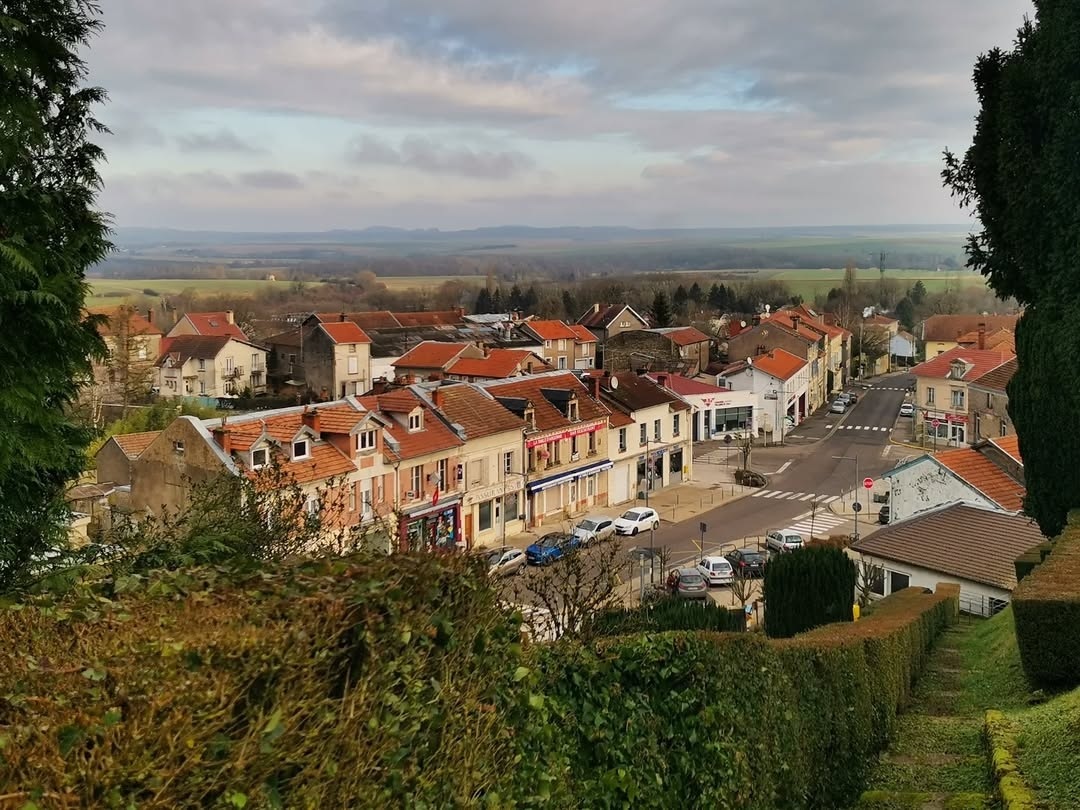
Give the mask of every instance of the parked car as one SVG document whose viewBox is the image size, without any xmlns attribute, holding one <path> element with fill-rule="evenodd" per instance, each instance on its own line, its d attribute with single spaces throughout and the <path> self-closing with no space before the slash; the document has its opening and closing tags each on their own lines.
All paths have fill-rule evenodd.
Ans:
<svg viewBox="0 0 1080 810">
<path fill-rule="evenodd" d="M 858 395 L 854 392 L 848 392 L 847 394 L 848 402 L 849 406 L 857 403 L 858 399 Z"/>
<path fill-rule="evenodd" d="M 879 511 L 878 516 L 878 522 L 883 525 L 887 525 L 890 521 L 891 515 L 891 510 L 889 505 L 883 505 Z"/>
<path fill-rule="evenodd" d="M 587 546 L 596 541 L 603 541 L 612 538 L 615 533 L 615 521 L 609 517 L 598 515 L 591 515 L 579 521 L 572 533 L 579 538 L 582 546 Z"/>
<path fill-rule="evenodd" d="M 765 554 L 754 548 L 747 547 L 730 552 L 725 556 L 735 571 L 740 571 L 744 576 L 753 577 L 760 577 L 764 575 L 767 559 Z"/>
<path fill-rule="evenodd" d="M 706 556 L 697 564 L 697 570 L 703 575 L 710 586 L 717 586 L 730 585 L 733 579 L 733 570 L 730 562 L 724 556 Z"/>
<path fill-rule="evenodd" d="M 487 552 L 488 572 L 489 576 L 496 577 L 508 576 L 519 573 L 524 570 L 527 562 L 526 553 L 520 549 L 509 547 L 503 547 Z"/>
<path fill-rule="evenodd" d="M 900 406 L 899 415 L 901 417 L 914 417 L 915 413 L 915 408 L 913 404 L 905 402 Z"/>
<path fill-rule="evenodd" d="M 788 552 L 800 549 L 803 545 L 803 537 L 799 534 L 793 531 L 787 530 L 774 530 L 767 531 L 766 538 L 766 547 L 771 550 L 778 552 Z"/>
<path fill-rule="evenodd" d="M 842 414 L 846 413 L 847 407 L 847 402 L 842 399 L 835 399 L 830 406 L 830 413 Z"/>
<path fill-rule="evenodd" d="M 706 599 L 708 594 L 708 584 L 704 576 L 695 568 L 679 568 L 671 571 L 667 581 L 669 591 L 672 596 L 683 599 Z"/>
<path fill-rule="evenodd" d="M 526 550 L 527 564 L 536 565 L 545 565 L 550 564 L 568 555 L 578 548 L 581 540 L 575 535 L 571 535 L 559 532 L 543 535 L 537 542 L 530 545 Z"/>
<path fill-rule="evenodd" d="M 646 507 L 638 507 L 625 512 L 614 522 L 616 534 L 625 535 L 637 535 L 639 531 L 651 529 L 658 529 L 660 525 L 659 515 L 654 509 Z"/>
</svg>

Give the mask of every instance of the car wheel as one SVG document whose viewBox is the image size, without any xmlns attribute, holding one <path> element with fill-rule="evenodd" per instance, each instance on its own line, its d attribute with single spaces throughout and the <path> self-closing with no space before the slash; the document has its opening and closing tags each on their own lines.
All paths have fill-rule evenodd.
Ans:
<svg viewBox="0 0 1080 810">
<path fill-rule="evenodd" d="M 658 520 L 654 522 L 653 527 L 654 530 L 658 530 L 660 528 L 660 524 L 659 520 Z"/>
<path fill-rule="evenodd" d="M 632 532 L 632 536 L 637 536 L 639 531 L 637 527 L 635 527 Z"/>
</svg>

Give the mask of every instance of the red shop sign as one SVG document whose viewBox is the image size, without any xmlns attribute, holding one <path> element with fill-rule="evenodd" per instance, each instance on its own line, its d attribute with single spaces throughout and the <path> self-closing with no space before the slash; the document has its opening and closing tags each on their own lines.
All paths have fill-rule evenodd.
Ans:
<svg viewBox="0 0 1080 810">
<path fill-rule="evenodd" d="M 575 426 L 554 434 L 530 438 L 526 442 L 527 448 L 532 448 L 547 443 L 602 430 L 604 426 L 602 422 L 597 424 L 581 425 Z"/>
</svg>

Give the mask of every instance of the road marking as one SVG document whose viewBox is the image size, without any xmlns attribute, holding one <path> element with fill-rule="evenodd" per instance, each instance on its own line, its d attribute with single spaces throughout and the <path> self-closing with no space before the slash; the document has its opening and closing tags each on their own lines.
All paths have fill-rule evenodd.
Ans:
<svg viewBox="0 0 1080 810">
<path fill-rule="evenodd" d="M 770 491 L 762 489 L 755 492 L 750 496 L 753 498 L 758 498 L 764 496 Z"/>
<path fill-rule="evenodd" d="M 779 496 L 786 494 L 779 491 L 772 491 L 767 494 L 763 497 L 770 498 L 775 498 Z"/>
<path fill-rule="evenodd" d="M 808 493 L 785 491 L 781 491 L 762 489 L 752 494 L 751 497 L 759 497 L 767 499 L 800 501 L 804 502 L 817 498 L 821 505 L 825 505 L 839 498 L 839 495 L 820 495 L 813 493 Z"/>
<path fill-rule="evenodd" d="M 814 498 L 816 496 L 812 493 L 808 493 L 810 494 L 806 494 L 799 498 L 800 501 L 806 501 Z"/>
<path fill-rule="evenodd" d="M 789 460 L 782 465 L 774 474 L 779 474 L 783 472 L 793 463 Z"/>
<path fill-rule="evenodd" d="M 800 500 L 805 493 L 800 492 L 798 493 L 793 493 L 787 496 L 787 499 L 792 500 Z"/>
</svg>

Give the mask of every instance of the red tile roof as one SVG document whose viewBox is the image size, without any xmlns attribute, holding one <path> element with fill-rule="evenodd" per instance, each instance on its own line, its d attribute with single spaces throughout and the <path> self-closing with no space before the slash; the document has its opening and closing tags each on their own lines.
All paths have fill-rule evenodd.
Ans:
<svg viewBox="0 0 1080 810">
<path fill-rule="evenodd" d="M 1023 498 L 1026 493 L 1025 487 L 1017 482 L 985 456 L 972 448 L 958 448 L 940 452 L 935 456 L 936 460 L 980 492 L 1008 511 L 1020 511 L 1023 506 Z"/>
<path fill-rule="evenodd" d="M 866 325 L 885 326 L 890 326 L 894 324 L 898 324 L 898 320 L 890 317 L 875 313 L 875 314 L 863 320 Z"/>
<path fill-rule="evenodd" d="M 756 356 L 752 360 L 752 366 L 775 378 L 785 381 L 792 377 L 807 365 L 807 361 L 783 349 L 778 348 Z"/>
<path fill-rule="evenodd" d="M 464 324 L 464 310 L 456 309 L 455 310 L 435 311 L 397 312 L 393 314 L 402 327 L 414 328 L 424 326 L 450 326 Z"/>
<path fill-rule="evenodd" d="M 105 316 L 109 319 L 97 327 L 99 334 L 104 337 L 112 336 L 115 332 L 114 327 L 116 319 L 126 312 L 128 317 L 128 329 L 131 334 L 138 335 L 155 335 L 162 336 L 164 333 L 136 309 L 127 307 L 94 307 L 87 310 L 88 314 Z"/>
<path fill-rule="evenodd" d="M 588 391 L 578 378 L 571 372 L 559 374 L 546 374 L 516 378 L 511 381 L 485 386 L 488 392 L 496 398 L 517 398 L 529 400 L 533 404 L 538 430 L 545 431 L 573 424 L 543 394 L 544 389 L 572 391 L 577 395 L 579 422 L 586 422 L 610 416 L 608 409 L 590 396 Z"/>
<path fill-rule="evenodd" d="M 327 334 L 334 343 L 371 343 L 371 340 L 365 332 L 358 326 L 354 322 L 347 321 L 334 323 L 328 322 L 320 323 L 320 328 Z"/>
<path fill-rule="evenodd" d="M 608 328 L 624 310 L 629 310 L 638 321 L 647 326 L 648 322 L 646 318 L 637 313 L 631 308 L 624 304 L 595 304 L 578 319 L 577 323 L 588 328 Z"/>
<path fill-rule="evenodd" d="M 770 317 L 762 319 L 761 324 L 766 329 L 769 324 L 775 324 L 804 338 L 813 343 L 818 343 L 827 332 L 824 324 L 808 325 L 807 321 L 801 318 L 797 329 L 790 314 L 781 311 L 773 313 Z"/>
<path fill-rule="evenodd" d="M 162 431 L 150 431 L 135 433 L 113 435 L 112 439 L 117 444 L 127 457 L 133 459 L 138 457 Z"/>
<path fill-rule="evenodd" d="M 1008 455 L 1022 466 L 1023 462 L 1020 452 L 1017 435 L 1010 435 L 1008 436 L 992 439 L 991 444 L 997 447 Z"/>
<path fill-rule="evenodd" d="M 826 315 L 818 313 L 804 304 L 798 306 L 784 309 L 782 313 L 793 313 L 799 315 L 802 321 L 821 331 L 831 337 L 839 337 L 843 338 L 852 334 L 841 327 L 826 320 Z"/>
<path fill-rule="evenodd" d="M 1005 392 L 1007 385 L 1018 370 L 1018 360 L 1014 357 L 979 377 L 972 380 L 971 384 L 994 391 Z"/>
<path fill-rule="evenodd" d="M 662 328 L 650 330 L 662 334 L 678 346 L 688 346 L 710 341 L 710 337 L 694 327 L 677 327 L 673 328 Z"/>
<path fill-rule="evenodd" d="M 460 384 L 442 385 L 431 394 L 438 410 L 452 423 L 460 425 L 465 431 L 467 439 L 479 438 L 507 432 L 517 432 L 518 436 L 525 425 L 525 421 L 505 408 L 486 393 L 468 384 Z"/>
<path fill-rule="evenodd" d="M 616 428 L 626 427 L 635 424 L 634 419 L 621 411 L 616 410 L 611 412 L 609 419 L 609 427 Z"/>
<path fill-rule="evenodd" d="M 229 323 L 227 312 L 216 312 L 194 313 L 188 312 L 185 316 L 199 335 L 207 336 L 232 337 L 242 340 L 247 341 L 248 339 L 244 332 L 234 323 Z"/>
<path fill-rule="evenodd" d="M 469 344 L 463 343 L 447 343 L 435 341 L 423 341 L 391 364 L 397 368 L 437 369 L 444 370 L 468 348 Z"/>
<path fill-rule="evenodd" d="M 346 320 L 355 323 L 361 328 L 367 330 L 396 329 L 402 326 L 390 311 L 367 311 L 365 312 L 352 312 L 346 314 Z M 315 317 L 322 322 L 340 321 L 342 313 L 316 313 Z"/>
<path fill-rule="evenodd" d="M 174 337 L 161 339 L 161 355 L 155 365 L 162 366 L 168 358 L 175 363 L 183 364 L 191 359 L 201 359 L 208 360 L 215 359 L 220 352 L 233 338 L 229 336 L 179 335 Z"/>
<path fill-rule="evenodd" d="M 397 450 L 387 445 L 383 454 L 390 460 L 406 460 L 429 455 L 462 446 L 465 442 L 448 427 L 411 390 L 403 389 L 386 394 L 361 397 L 359 401 L 364 407 L 389 413 L 408 413 L 418 406 L 424 410 L 423 429 L 411 432 L 405 427 L 390 418 L 386 429 L 397 444 Z"/>
<path fill-rule="evenodd" d="M 953 361 L 962 360 L 971 366 L 961 379 L 969 382 L 977 379 L 1011 359 L 1012 354 L 989 350 L 980 350 L 957 346 L 941 354 L 914 367 L 910 372 L 919 377 L 942 379 L 949 378 Z"/>
<path fill-rule="evenodd" d="M 575 340 L 577 337 L 577 333 L 562 321 L 556 320 L 535 320 L 524 323 L 525 328 L 543 340 L 555 340 L 564 339 Z"/>
<path fill-rule="evenodd" d="M 729 389 L 723 388 L 694 379 L 681 376 L 683 375 L 655 373 L 647 376 L 651 379 L 662 384 L 670 390 L 679 395 L 684 396 L 700 394 L 730 394 Z"/>
<path fill-rule="evenodd" d="M 490 379 L 505 379 L 515 375 L 522 363 L 533 357 L 533 373 L 538 373 L 550 369 L 550 366 L 528 349 L 497 349 L 490 349 L 488 356 L 484 358 L 459 358 L 446 369 L 447 373 L 456 376 Z"/>
<path fill-rule="evenodd" d="M 345 475 L 356 470 L 355 463 L 337 449 L 334 445 L 327 443 L 313 444 L 310 450 L 310 458 L 302 460 L 290 461 L 285 467 L 286 472 L 299 484 Z"/>
<path fill-rule="evenodd" d="M 593 333 L 586 327 L 580 324 L 569 324 L 569 328 L 574 332 L 576 341 L 580 343 L 590 343 L 597 342 L 597 339 Z"/>
<path fill-rule="evenodd" d="M 607 377 L 601 377 L 600 395 L 603 402 L 612 410 L 619 408 L 634 412 L 648 408 L 667 404 L 671 410 L 680 411 L 690 407 L 672 391 L 667 389 L 648 377 L 631 372 L 620 372 Z M 615 379 L 618 383 L 617 387 L 612 384 Z"/>
<path fill-rule="evenodd" d="M 1014 332 L 1019 315 L 990 315 L 970 314 L 950 315 L 945 314 L 930 316 L 923 324 L 923 339 L 927 341 L 953 341 L 969 332 L 977 332 L 980 326 L 984 327 L 988 333 L 1004 329 Z"/>
</svg>

